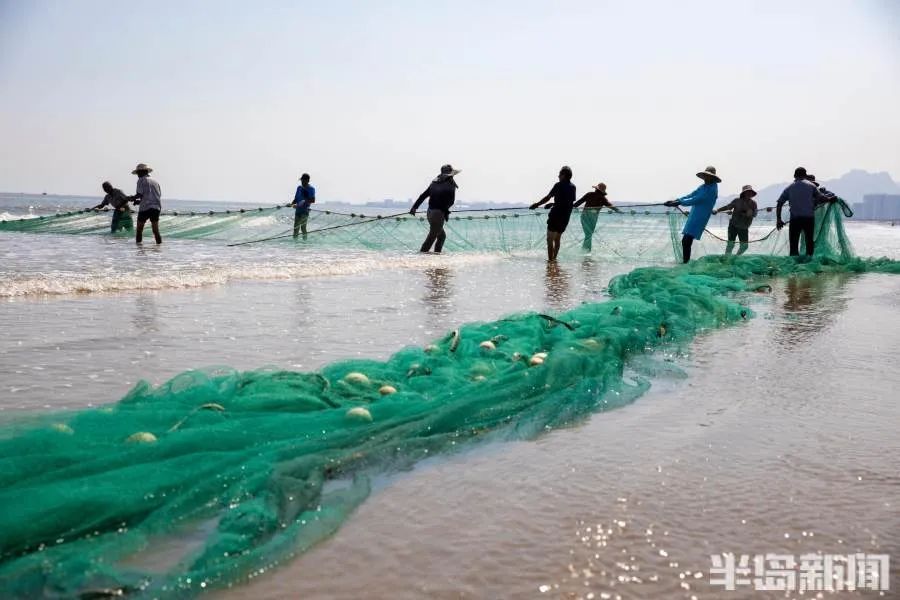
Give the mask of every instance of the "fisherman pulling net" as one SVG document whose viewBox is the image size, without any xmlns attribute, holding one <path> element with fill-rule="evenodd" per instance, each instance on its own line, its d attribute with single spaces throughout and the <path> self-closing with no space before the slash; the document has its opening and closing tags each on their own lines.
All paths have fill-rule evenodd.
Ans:
<svg viewBox="0 0 900 600">
<path fill-rule="evenodd" d="M 204 239 L 213 242 L 225 242 L 238 247 L 249 244 L 296 244 L 300 247 L 349 248 L 407 252 L 418 251 L 431 225 L 422 216 L 348 213 L 311 209 L 307 219 L 308 237 L 306 242 L 294 242 L 291 209 L 271 207 L 197 213 L 174 211 L 163 214 L 159 220 L 168 237 L 176 239 Z M 576 209 L 585 232 L 562 237 L 562 256 L 581 256 L 586 251 L 614 260 L 621 259 L 666 262 L 683 260 L 680 236 L 686 217 L 676 209 L 663 211 L 657 206 L 641 207 L 625 204 L 617 206 L 617 213 L 605 208 Z M 538 251 L 544 247 L 546 235 L 546 211 L 519 210 L 456 212 L 442 225 L 447 233 L 444 250 L 456 252 L 468 251 L 517 253 Z M 88 210 L 0 222 L 0 231 L 86 235 L 107 233 L 110 227 L 107 215 Z M 777 230 L 775 220 L 758 218 L 746 229 L 751 253 L 772 255 L 788 253 L 788 232 Z M 722 254 L 727 249 L 726 228 L 709 225 L 706 230 L 708 238 L 693 241 L 694 255 Z M 827 222 L 832 209 L 824 205 L 816 210 L 816 218 Z M 835 227 L 817 225 L 816 231 L 831 235 Z M 845 204 L 839 203 L 838 209 L 846 211 Z M 846 243 L 846 234 L 840 234 Z"/>
<path fill-rule="evenodd" d="M 661 346 L 686 343 L 699 332 L 752 317 L 744 298 L 773 277 L 872 271 L 900 273 L 900 262 L 852 258 L 838 210 L 830 211 L 820 229 L 813 260 L 754 255 L 708 257 L 682 266 L 640 268 L 609 282 L 609 301 L 587 304 L 557 315 L 523 313 L 490 322 L 464 325 L 423 348 L 405 348 L 385 361 L 342 360 L 313 373 L 281 371 L 189 371 L 156 388 L 141 382 L 119 403 L 94 409 L 7 422 L 0 429 L 0 572 L 0 592 L 7 597 L 190 596 L 260 575 L 332 533 L 369 492 L 368 475 L 398 468 L 481 439 L 530 438 L 593 412 L 610 409 L 632 401 L 650 385 L 644 377 L 623 377 L 629 359 Z M 163 564 L 147 558 L 174 536 L 197 542 Z"/>
</svg>

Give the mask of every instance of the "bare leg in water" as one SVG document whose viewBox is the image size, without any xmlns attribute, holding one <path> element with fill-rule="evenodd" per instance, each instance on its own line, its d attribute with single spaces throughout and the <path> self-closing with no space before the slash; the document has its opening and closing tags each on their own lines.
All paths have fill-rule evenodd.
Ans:
<svg viewBox="0 0 900 600">
<path fill-rule="evenodd" d="M 138 219 L 136 231 L 136 236 L 135 240 L 137 244 L 142 243 L 142 237 L 144 226 L 147 221 Z M 158 220 L 153 220 L 151 223 L 151 227 L 156 243 L 161 245 L 162 241 L 161 235 L 159 231 Z"/>
<path fill-rule="evenodd" d="M 547 235 L 548 261 L 552 261 L 556 260 L 559 252 L 561 239 L 561 234 L 562 233 L 548 230 Z"/>
</svg>

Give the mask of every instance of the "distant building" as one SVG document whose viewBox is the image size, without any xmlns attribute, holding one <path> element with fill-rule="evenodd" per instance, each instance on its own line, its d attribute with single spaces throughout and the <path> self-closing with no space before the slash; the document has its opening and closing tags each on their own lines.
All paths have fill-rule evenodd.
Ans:
<svg viewBox="0 0 900 600">
<path fill-rule="evenodd" d="M 882 194 L 869 194 L 864 196 L 863 202 L 853 204 L 854 218 L 870 220 L 896 220 L 900 219 L 900 195 Z"/>
<path fill-rule="evenodd" d="M 386 199 L 379 201 L 370 201 L 365 203 L 365 206 L 376 207 L 391 207 L 398 206 L 402 203 L 396 202 L 392 199 Z"/>
</svg>

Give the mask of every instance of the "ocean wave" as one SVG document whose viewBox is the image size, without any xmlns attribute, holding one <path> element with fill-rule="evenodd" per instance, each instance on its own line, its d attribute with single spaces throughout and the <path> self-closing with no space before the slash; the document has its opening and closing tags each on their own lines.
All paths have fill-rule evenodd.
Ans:
<svg viewBox="0 0 900 600">
<path fill-rule="evenodd" d="M 236 281 L 285 281 L 312 278 L 349 276 L 388 270 L 422 270 L 444 267 L 459 267 L 499 260 L 503 257 L 498 254 L 469 254 L 456 256 L 436 255 L 416 255 L 392 257 L 356 257 L 349 259 L 330 259 L 320 262 L 284 263 L 265 263 L 253 262 L 235 265 L 197 266 L 175 266 L 163 271 L 136 270 L 123 272 L 52 272 L 28 274 L 0 272 L 0 298 L 18 298 L 31 296 L 81 294 L 159 290 L 186 289 L 225 284 Z"/>
<path fill-rule="evenodd" d="M 3 211 L 5 212 L 0 212 L 0 221 L 12 221 L 22 219 L 31 219 L 39 217 L 35 214 L 26 214 L 18 213 L 16 214 Z"/>
</svg>

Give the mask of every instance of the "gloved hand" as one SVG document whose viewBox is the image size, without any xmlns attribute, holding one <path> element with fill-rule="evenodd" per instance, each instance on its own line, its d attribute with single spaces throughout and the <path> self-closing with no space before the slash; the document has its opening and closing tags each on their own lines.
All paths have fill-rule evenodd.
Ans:
<svg viewBox="0 0 900 600">
<path fill-rule="evenodd" d="M 537 203 L 535 203 L 531 205 L 530 204 L 529 209 L 533 210 L 537 208 L 538 208 L 539 204 Z"/>
<path fill-rule="evenodd" d="M 679 205 L 679 202 L 676 200 L 672 200 L 664 202 L 664 205 L 668 207 L 675 207 Z"/>
<path fill-rule="evenodd" d="M 776 229 L 780 231 L 784 226 L 785 224 L 780 218 L 776 223 Z"/>
<path fill-rule="evenodd" d="M 409 214 L 415 216 L 416 212 L 417 211 L 413 208 L 412 207 L 409 211 Z"/>
</svg>

